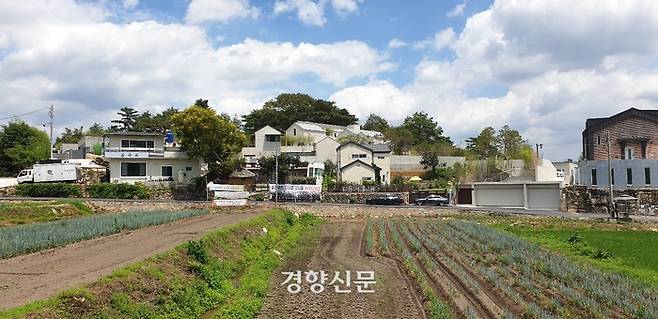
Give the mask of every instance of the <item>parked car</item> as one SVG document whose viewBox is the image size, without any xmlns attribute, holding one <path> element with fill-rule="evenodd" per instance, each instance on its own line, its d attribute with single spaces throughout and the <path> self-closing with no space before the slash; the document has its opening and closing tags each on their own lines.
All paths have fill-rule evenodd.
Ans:
<svg viewBox="0 0 658 319">
<path fill-rule="evenodd" d="M 440 195 L 429 195 L 428 197 L 422 198 L 416 200 L 416 205 L 423 206 L 444 206 L 449 204 L 449 200 L 446 198 Z"/>
<path fill-rule="evenodd" d="M 370 198 L 366 200 L 366 204 L 373 205 L 399 205 L 404 204 L 404 201 L 400 196 L 391 194 L 385 194 L 387 195 L 382 195 L 372 198 Z"/>
</svg>

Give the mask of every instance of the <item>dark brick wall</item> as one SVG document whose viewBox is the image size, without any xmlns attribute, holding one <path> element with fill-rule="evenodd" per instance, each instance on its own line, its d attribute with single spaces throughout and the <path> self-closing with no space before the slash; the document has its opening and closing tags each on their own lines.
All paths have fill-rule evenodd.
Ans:
<svg viewBox="0 0 658 319">
<path fill-rule="evenodd" d="M 646 159 L 658 159 L 658 123 L 648 120 L 636 117 L 629 117 L 592 133 L 593 157 L 594 160 L 607 160 L 607 144 L 605 138 L 607 129 L 610 133 L 611 139 L 611 153 L 613 159 L 622 159 L 622 146 L 619 140 L 620 138 L 637 137 L 648 137 L 649 139 L 646 143 Z M 637 142 L 629 143 L 624 144 L 633 148 L 634 152 L 634 156 L 637 160 L 642 158 L 642 150 L 641 143 Z M 600 136 L 601 145 L 597 144 L 597 136 Z"/>
</svg>

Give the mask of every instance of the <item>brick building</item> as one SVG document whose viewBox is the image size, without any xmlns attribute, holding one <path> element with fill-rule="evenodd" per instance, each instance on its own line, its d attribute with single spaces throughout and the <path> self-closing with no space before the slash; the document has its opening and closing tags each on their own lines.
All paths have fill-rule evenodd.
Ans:
<svg viewBox="0 0 658 319">
<path fill-rule="evenodd" d="M 595 118 L 587 119 L 583 133 L 583 158 L 587 160 L 607 160 L 607 148 L 606 133 L 609 132 L 611 140 L 610 146 L 612 159 L 658 159 L 658 110 L 640 110 L 633 108 L 627 110 L 607 118 Z"/>
<path fill-rule="evenodd" d="M 582 134 L 583 141 L 583 160 L 579 164 L 580 183 L 593 187 L 607 187 L 610 179 L 615 189 L 639 188 L 658 188 L 658 110 L 640 110 L 631 108 L 622 112 L 606 118 L 592 118 L 586 120 L 585 128 Z M 611 178 L 608 174 L 608 148 L 607 133 L 610 137 L 610 152 L 612 161 L 610 167 Z"/>
</svg>

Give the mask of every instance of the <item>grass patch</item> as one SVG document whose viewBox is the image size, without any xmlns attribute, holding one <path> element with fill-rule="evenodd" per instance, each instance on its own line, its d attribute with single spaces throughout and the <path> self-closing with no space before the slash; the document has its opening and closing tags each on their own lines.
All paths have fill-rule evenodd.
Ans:
<svg viewBox="0 0 658 319">
<path fill-rule="evenodd" d="M 56 200 L 52 201 L 30 201 L 22 202 L 0 203 L 0 227 L 53 221 L 91 215 L 94 213 L 84 202 L 73 200 Z"/>
<path fill-rule="evenodd" d="M 235 225 L 211 232 L 198 241 L 189 242 L 151 258 L 116 271 L 112 274 L 82 288 L 66 292 L 48 300 L 26 305 L 0 314 L 0 318 L 29 317 L 79 318 L 200 318 L 253 318 L 259 312 L 267 292 L 270 278 L 274 270 L 281 264 L 284 257 L 295 254 L 299 244 L 304 242 L 317 231 L 318 219 L 309 215 L 298 217 L 287 211 L 275 210 L 269 213 Z"/>
<path fill-rule="evenodd" d="M 112 234 L 127 230 L 142 228 L 148 226 L 162 224 L 189 217 L 207 214 L 205 210 L 174 211 L 141 211 L 112 214 L 94 215 L 70 219 L 0 228 L 0 259 L 64 245 L 93 238 Z"/>
<path fill-rule="evenodd" d="M 565 227 L 559 224 L 539 225 L 530 226 L 526 225 L 499 224 L 494 226 L 512 233 L 520 237 L 571 257 L 580 261 L 595 265 L 604 270 L 620 273 L 658 287 L 658 250 L 656 246 L 658 239 L 658 232 L 626 229 L 603 229 L 576 227 Z"/>
</svg>

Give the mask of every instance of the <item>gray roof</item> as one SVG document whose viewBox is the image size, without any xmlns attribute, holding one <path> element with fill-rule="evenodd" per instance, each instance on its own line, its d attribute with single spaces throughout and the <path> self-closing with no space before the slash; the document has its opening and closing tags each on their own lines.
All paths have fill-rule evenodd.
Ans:
<svg viewBox="0 0 658 319">
<path fill-rule="evenodd" d="M 390 152 L 391 150 L 390 146 L 387 144 L 361 144 L 365 147 L 377 153 L 386 152 Z"/>
<path fill-rule="evenodd" d="M 110 132 L 112 133 L 107 133 L 104 135 L 119 136 L 164 136 L 164 134 L 163 133 L 149 132 Z"/>
<path fill-rule="evenodd" d="M 256 176 L 254 173 L 248 170 L 243 168 L 244 169 L 233 171 L 230 175 L 230 177 L 237 178 L 250 178 Z"/>
</svg>

